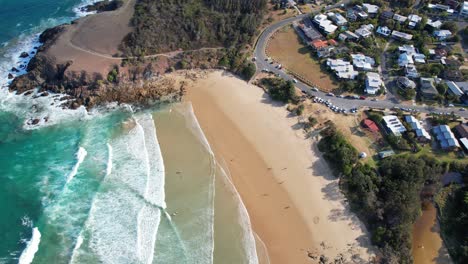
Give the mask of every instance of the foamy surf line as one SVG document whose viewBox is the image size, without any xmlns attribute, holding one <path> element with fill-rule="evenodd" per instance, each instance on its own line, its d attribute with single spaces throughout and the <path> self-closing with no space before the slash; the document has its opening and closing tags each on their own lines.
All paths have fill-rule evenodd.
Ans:
<svg viewBox="0 0 468 264">
<path fill-rule="evenodd" d="M 67 183 L 69 183 L 76 175 L 81 164 L 84 160 L 87 154 L 87 152 L 85 148 L 81 147 L 79 147 L 79 149 L 76 155 L 77 162 L 76 162 L 67 178 Z"/>
<path fill-rule="evenodd" d="M 113 163 L 112 164 L 113 151 L 112 146 L 108 143 L 107 142 L 108 154 L 108 159 L 106 169 L 106 176 L 108 176 L 112 173 L 112 169 Z"/>
<path fill-rule="evenodd" d="M 22 253 L 19 259 L 19 264 L 28 264 L 32 262 L 34 258 L 35 253 L 38 251 L 40 242 L 41 234 L 36 226 L 33 230 L 32 237 L 30 241 L 28 242 L 26 247 Z"/>
</svg>

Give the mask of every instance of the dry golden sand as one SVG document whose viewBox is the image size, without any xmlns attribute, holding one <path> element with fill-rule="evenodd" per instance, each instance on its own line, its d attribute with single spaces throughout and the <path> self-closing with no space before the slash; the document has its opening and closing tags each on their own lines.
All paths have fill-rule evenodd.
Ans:
<svg viewBox="0 0 468 264">
<path fill-rule="evenodd" d="M 317 152 L 315 142 L 305 139 L 302 129 L 296 129 L 297 119 L 289 115 L 284 106 L 275 104 L 258 88 L 221 71 L 216 71 L 195 82 L 188 92 L 187 100 L 191 101 L 200 124 L 218 158 L 225 160 L 234 183 L 247 207 L 255 231 L 266 245 L 271 263 L 311 263 L 308 252 L 318 255 L 325 254 L 330 260 L 342 254 L 348 261 L 361 259 L 362 263 L 367 263 L 370 256 L 368 237 L 362 225 L 350 211 L 344 197 L 339 190 L 338 181 L 331 174 L 327 165 Z"/>
</svg>

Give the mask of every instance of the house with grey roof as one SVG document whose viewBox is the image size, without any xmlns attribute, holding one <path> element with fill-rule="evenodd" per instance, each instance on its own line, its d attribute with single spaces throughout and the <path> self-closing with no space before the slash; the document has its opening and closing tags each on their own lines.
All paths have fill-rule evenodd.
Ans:
<svg viewBox="0 0 468 264">
<path fill-rule="evenodd" d="M 432 130 L 433 133 L 435 137 L 439 143 L 440 147 L 445 150 L 452 150 L 456 149 L 460 147 L 460 145 L 455 136 L 450 129 L 451 128 L 447 125 L 438 125 L 440 126 L 435 126 Z"/>
<path fill-rule="evenodd" d="M 439 93 L 438 92 L 435 86 L 435 82 L 434 78 L 420 78 L 420 91 L 423 98 L 430 100 L 435 100 L 435 99 Z"/>
<path fill-rule="evenodd" d="M 421 121 L 420 121 L 413 116 L 412 115 L 408 115 L 404 117 L 406 123 L 411 127 L 415 134 L 416 139 L 421 142 L 429 142 L 431 141 L 431 137 L 430 135 L 425 128 L 421 125 Z"/>
</svg>

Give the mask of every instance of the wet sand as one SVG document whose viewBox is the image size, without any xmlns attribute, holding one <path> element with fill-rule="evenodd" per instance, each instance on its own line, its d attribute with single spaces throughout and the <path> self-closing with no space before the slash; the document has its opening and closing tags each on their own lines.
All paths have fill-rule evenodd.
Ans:
<svg viewBox="0 0 468 264">
<path fill-rule="evenodd" d="M 266 245 L 271 263 L 312 263 L 308 251 L 317 257 L 324 253 L 330 260 L 341 255 L 349 261 L 354 254 L 354 259 L 366 263 L 370 256 L 368 236 L 363 226 L 353 214 L 351 214 L 343 196 L 339 190 L 338 183 L 325 162 L 317 152 L 315 144 L 311 140 L 305 139 L 301 129 L 296 128 L 297 119 L 289 115 L 284 106 L 271 102 L 262 90 L 224 72 L 216 71 L 199 80 L 188 90 L 187 101 L 191 101 L 200 124 L 218 159 L 226 162 L 233 181 L 247 208 L 255 231 Z"/>
</svg>

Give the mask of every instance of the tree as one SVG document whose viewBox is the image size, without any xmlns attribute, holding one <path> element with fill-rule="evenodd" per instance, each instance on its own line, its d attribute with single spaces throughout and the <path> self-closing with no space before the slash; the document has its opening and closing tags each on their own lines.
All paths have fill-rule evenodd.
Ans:
<svg viewBox="0 0 468 264">
<path fill-rule="evenodd" d="M 452 21 L 447 21 L 442 24 L 441 29 L 449 30 L 450 31 L 454 34 L 456 34 L 458 31 L 458 27 L 456 23 Z"/>
<path fill-rule="evenodd" d="M 250 62 L 244 66 L 242 71 L 242 75 L 245 80 L 250 80 L 252 78 L 256 71 L 256 65 Z"/>
</svg>

